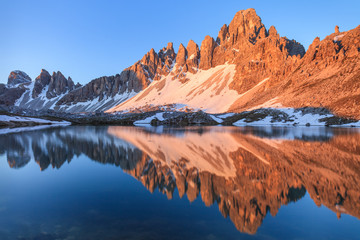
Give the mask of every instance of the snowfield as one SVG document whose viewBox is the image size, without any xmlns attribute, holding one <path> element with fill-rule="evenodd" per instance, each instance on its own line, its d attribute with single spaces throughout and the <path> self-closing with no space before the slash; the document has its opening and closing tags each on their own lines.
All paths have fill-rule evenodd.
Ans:
<svg viewBox="0 0 360 240">
<path fill-rule="evenodd" d="M 235 90 L 231 90 L 229 86 L 233 79 L 235 72 L 235 65 L 229 64 L 225 64 L 206 70 L 200 70 L 195 74 L 188 73 L 185 75 L 185 79 L 174 78 L 174 74 L 173 72 L 158 81 L 154 81 L 146 88 L 134 97 L 119 105 L 105 112 L 109 112 L 128 111 L 132 109 L 141 108 L 148 106 L 156 106 L 173 105 L 175 106 L 173 110 L 181 110 L 176 108 L 178 106 L 182 108 L 185 106 L 191 109 L 202 110 L 208 113 L 217 113 L 226 112 L 236 99 L 242 97 Z"/>
<path fill-rule="evenodd" d="M 3 126 L 7 126 L 6 128 L 0 128 L 0 134 L 5 134 L 14 132 L 18 132 L 25 131 L 42 129 L 50 127 L 59 126 L 66 126 L 71 124 L 70 122 L 66 121 L 55 121 L 38 118 L 37 118 L 18 116 L 0 115 L 0 122 Z M 9 127 L 8 128 L 8 122 L 10 126 L 12 122 L 13 123 L 24 123 L 25 126 L 17 127 Z M 27 126 L 26 126 L 28 122 L 30 124 L 36 123 L 34 124 L 38 126 Z"/>
</svg>

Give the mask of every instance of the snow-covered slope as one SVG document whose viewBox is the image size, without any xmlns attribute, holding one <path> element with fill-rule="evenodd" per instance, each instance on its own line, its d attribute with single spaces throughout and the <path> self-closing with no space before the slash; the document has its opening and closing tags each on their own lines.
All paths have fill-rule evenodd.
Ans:
<svg viewBox="0 0 360 240">
<path fill-rule="evenodd" d="M 64 126 L 69 125 L 72 123 L 65 121 L 58 121 L 50 120 L 39 118 L 28 117 L 18 116 L 0 115 L 0 135 L 14 132 L 18 132 L 41 129 L 53 126 Z M 6 128 L 1 128 L 1 127 L 5 127 Z"/>
<path fill-rule="evenodd" d="M 187 72 L 184 78 L 174 78 L 174 73 L 175 69 L 166 77 L 164 77 L 158 81 L 155 81 L 133 98 L 107 111 L 108 112 L 115 112 L 153 109 L 157 107 L 160 109 L 173 110 L 183 110 L 187 109 L 194 110 L 202 110 L 209 113 L 220 113 L 227 112 L 232 104 L 236 101 L 244 99 L 250 94 L 255 91 L 266 82 L 268 78 L 264 79 L 252 88 L 244 93 L 240 94 L 236 91 L 230 88 L 230 85 L 233 81 L 235 70 L 235 65 L 231 64 L 225 64 L 206 70 L 200 70 L 194 74 Z"/>
<path fill-rule="evenodd" d="M 46 94 L 48 90 L 49 86 L 45 86 L 41 91 L 41 92 L 38 96 L 34 97 L 33 95 L 33 91 L 35 83 L 36 82 L 32 82 L 28 84 L 25 84 L 22 86 L 25 90 L 21 97 L 15 101 L 14 106 L 30 109 L 39 110 L 43 110 L 54 109 L 55 105 L 59 99 L 65 95 L 66 93 L 60 95 L 49 99 L 46 95 Z"/>
<path fill-rule="evenodd" d="M 101 99 L 100 97 L 95 97 L 94 99 L 81 102 L 73 102 L 68 104 L 64 104 L 55 106 L 55 110 L 74 113 L 85 112 L 90 112 L 103 111 L 117 105 L 130 98 L 136 95 L 136 92 L 132 91 L 130 92 L 118 93 L 114 96 L 107 96 Z"/>
<path fill-rule="evenodd" d="M 139 93 L 133 98 L 107 111 L 107 112 L 128 111 L 136 109 L 143 109 L 155 107 L 164 108 L 167 106 L 171 109 L 176 110 L 181 110 L 186 108 L 195 109 L 201 109 L 207 112 L 213 113 L 226 112 L 235 99 L 242 97 L 236 91 L 229 88 L 229 84 L 232 82 L 235 71 L 235 65 L 227 64 L 206 70 L 199 70 L 196 74 L 186 73 L 185 80 L 177 78 L 173 79 L 174 75 L 173 72 L 157 81 L 153 81 L 149 86 Z"/>
</svg>

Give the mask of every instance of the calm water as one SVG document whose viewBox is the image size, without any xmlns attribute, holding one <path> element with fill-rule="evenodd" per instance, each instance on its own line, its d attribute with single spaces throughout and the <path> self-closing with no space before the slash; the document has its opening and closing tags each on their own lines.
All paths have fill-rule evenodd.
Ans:
<svg viewBox="0 0 360 240">
<path fill-rule="evenodd" d="M 156 128 L 76 126 L 10 134 L 0 136 L 0 239 L 180 239 L 360 239 L 360 129 L 308 128 L 243 128 L 221 127 Z"/>
</svg>

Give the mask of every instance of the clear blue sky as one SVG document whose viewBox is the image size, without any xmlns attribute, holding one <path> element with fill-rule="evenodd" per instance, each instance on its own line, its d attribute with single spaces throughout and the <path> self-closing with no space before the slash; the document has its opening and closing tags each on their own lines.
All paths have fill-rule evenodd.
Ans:
<svg viewBox="0 0 360 240">
<path fill-rule="evenodd" d="M 255 8 L 267 28 L 274 24 L 281 36 L 297 40 L 307 48 L 316 36 L 323 38 L 334 31 L 335 24 L 340 26 L 340 31 L 344 31 L 354 28 L 360 24 L 360 0 L 324 1 L 278 1 L 258 0 L 246 1 L 234 0 L 150 1 L 112 1 L 104 0 L 98 1 L 52 0 L 36 1 L 0 0 L 0 82 L 5 83 L 11 70 L 24 70 L 33 79 L 39 74 L 41 69 L 45 68 L 50 72 L 60 70 L 66 76 L 71 76 L 75 82 L 86 83 L 95 78 L 106 75 L 113 75 L 120 72 L 140 59 L 148 51 L 153 48 L 157 51 L 169 42 L 173 42 L 176 52 L 180 43 L 186 43 L 192 38 L 199 46 L 205 35 L 216 37 L 223 23 L 229 24 L 236 12 L 243 9 Z"/>
</svg>

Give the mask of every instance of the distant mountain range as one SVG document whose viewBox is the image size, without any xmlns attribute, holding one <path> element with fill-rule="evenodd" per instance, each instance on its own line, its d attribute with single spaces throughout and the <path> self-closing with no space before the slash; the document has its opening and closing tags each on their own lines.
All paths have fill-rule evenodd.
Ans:
<svg viewBox="0 0 360 240">
<path fill-rule="evenodd" d="M 61 72 L 55 72 L 51 75 L 44 69 L 34 81 L 25 73 L 20 71 L 11 72 L 7 84 L 0 84 L 0 104 L 8 106 L 16 106 L 38 110 L 52 109 L 56 111 L 74 113 L 104 111 L 109 113 L 118 112 L 139 112 L 159 110 L 193 111 L 202 110 L 209 113 L 238 112 L 260 108 L 279 108 L 324 107 L 341 116 L 360 119 L 360 29 L 360 25 L 354 29 L 346 32 L 340 32 L 336 25 L 334 32 L 322 40 L 316 38 L 306 51 L 300 43 L 280 36 L 273 25 L 267 30 L 254 9 L 240 10 L 229 25 L 223 25 L 216 39 L 206 35 L 200 47 L 190 39 L 186 47 L 181 44 L 176 54 L 171 43 L 156 53 L 153 48 L 140 60 L 117 75 L 97 78 L 85 85 L 75 84 L 70 77 L 66 79 Z"/>
</svg>

